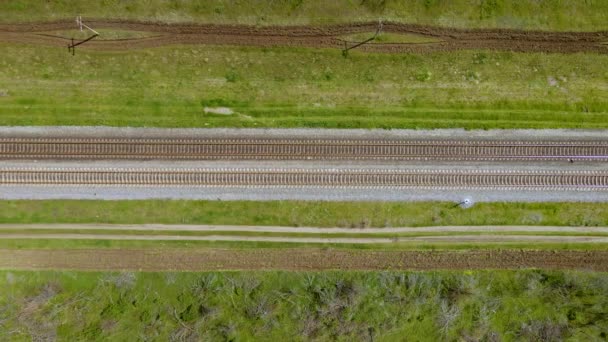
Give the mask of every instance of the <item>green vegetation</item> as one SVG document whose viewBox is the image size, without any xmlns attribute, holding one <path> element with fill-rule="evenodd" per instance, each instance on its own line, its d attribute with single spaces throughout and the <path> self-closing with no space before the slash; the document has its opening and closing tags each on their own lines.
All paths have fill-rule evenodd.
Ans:
<svg viewBox="0 0 608 342">
<path fill-rule="evenodd" d="M 15 228 L 0 226 L 0 234 L 4 235 L 17 234 L 77 234 L 94 235 L 147 236 L 182 236 L 186 237 L 195 236 L 226 236 L 249 237 L 277 237 L 300 238 L 386 238 L 390 239 L 418 237 L 443 236 L 477 236 L 481 235 L 488 236 L 508 236 L 512 235 L 523 236 L 574 236 L 601 237 L 608 236 L 608 232 L 558 232 L 550 231 L 544 232 L 522 231 L 471 231 L 425 232 L 421 231 L 417 232 L 397 233 L 361 233 L 357 231 L 342 233 L 312 233 L 302 232 L 295 228 L 288 232 L 268 232 L 246 231 L 218 231 L 164 230 L 133 230 L 128 228 L 120 229 L 73 229 L 55 228 L 51 229 L 31 228 Z"/>
<path fill-rule="evenodd" d="M 521 271 L 429 272 L 333 272 L 311 273 L 268 272 L 156 273 L 29 272 L 15 271 L 0 271 L 0 340 L 44 340 L 56 338 L 63 340 L 239 340 L 363 340 L 394 341 L 410 335 L 421 341 L 454 340 L 500 340 L 505 341 L 528 340 L 532 341 L 577 340 L 603 340 L 608 332 L 607 307 L 608 273 L 597 273 L 526 270 Z"/>
<path fill-rule="evenodd" d="M 536 225 L 577 226 L 608 226 L 608 203 L 479 203 L 469 209 L 463 210 L 448 202 L 338 202 L 292 201 L 189 201 L 185 200 L 105 201 L 82 200 L 10 201 L 0 201 L 0 223 L 134 223 L 245 225 L 335 227 L 382 227 L 456 225 Z"/>
<path fill-rule="evenodd" d="M 368 44 L 379 43 L 410 43 L 414 44 L 419 43 L 428 43 L 441 42 L 441 39 L 425 36 L 412 34 L 390 33 L 386 32 L 382 32 L 372 41 Z M 366 32 L 364 33 L 358 33 L 340 37 L 342 39 L 352 42 L 361 42 L 366 40 L 374 36 L 374 32 Z"/>
<path fill-rule="evenodd" d="M 106 40 L 129 39 L 133 39 L 150 37 L 156 34 L 152 32 L 146 32 L 126 30 L 106 29 L 97 29 L 95 30 L 101 34 L 94 39 L 99 40 Z M 85 39 L 91 36 L 91 32 L 87 30 L 81 31 L 77 29 L 71 30 L 65 30 L 49 32 L 43 34 L 47 34 L 66 38 Z"/>
<path fill-rule="evenodd" d="M 122 18 L 171 22 L 196 21 L 219 23 L 239 23 L 259 25 L 280 24 L 322 24 L 381 19 L 402 22 L 458 27 L 489 27 L 554 30 L 604 30 L 608 28 L 608 3 L 601 0 L 541 0 L 529 1 L 507 0 L 363 0 L 359 1 L 339 0 L 330 1 L 320 0 L 244 1 L 227 3 L 221 0 L 195 1 L 171 0 L 148 0 L 144 2 L 111 0 L 88 2 L 73 0 L 39 1 L 35 0 L 0 1 L 0 22 L 39 21 L 72 18 L 79 13 L 85 18 Z"/>
<path fill-rule="evenodd" d="M 497 128 L 608 128 L 608 55 L 588 54 L 528 54 L 505 52 L 477 52 L 471 51 L 417 55 L 372 54 L 354 51 L 345 60 L 339 50 L 327 50 L 284 48 L 245 48 L 214 46 L 182 46 L 118 52 L 104 52 L 81 49 L 75 57 L 56 47 L 3 44 L 0 56 L 0 125 L 94 125 L 182 127 L 303 127 L 366 128 L 436 128 L 457 127 L 486 129 Z M 233 108 L 234 115 L 204 113 L 205 106 Z"/>
<path fill-rule="evenodd" d="M 189 127 L 458 128 L 472 129 L 513 128 L 608 128 L 608 54 L 554 54 L 471 51 L 424 54 L 378 54 L 353 51 L 344 59 L 338 49 L 260 48 L 194 45 L 123 51 L 95 51 L 83 46 L 73 57 L 62 47 L 0 43 L 0 125 L 84 125 Z M 540 271 L 394 272 L 273 272 L 147 273 L 33 272 L 4 270 L 0 272 L 0 340 L 174 340 L 401 340 L 405 337 L 421 340 L 606 340 L 608 331 L 608 273 Z M 608 30 L 608 2 L 592 0 L 449 0 L 361 0 L 205 1 L 161 0 L 133 1 L 17 0 L 0 2 L 0 23 L 70 19 L 79 13 L 86 18 L 117 18 L 172 22 L 238 23 L 258 25 L 287 24 L 323 24 L 379 20 L 469 28 L 479 27 L 585 31 Z M 138 223 L 369 227 L 452 225 L 543 225 L 608 226 L 608 203 L 480 203 L 465 211 L 448 202 L 394 202 L 214 201 L 53 201 L 0 201 L 0 223 Z M 147 248 L 162 251 L 169 249 L 323 247 L 374 250 L 418 250 L 511 248 L 549 250 L 607 250 L 607 244 L 452 243 L 334 244 L 293 244 L 262 242 L 150 241 L 0 239 L 1 249 Z M 3 229 L 0 233 L 81 233 L 206 235 L 211 233 L 80 230 L 73 231 Z M 376 42 L 429 42 L 427 37 L 383 33 Z M 101 29 L 102 39 L 142 38 L 151 33 Z M 232 115 L 205 113 L 206 107 L 230 107 Z M 81 39 L 88 34 L 69 30 L 48 33 Z M 344 37 L 355 41 L 367 38 L 369 33 Z M 238 233 L 242 235 L 271 236 L 276 234 Z"/>
</svg>

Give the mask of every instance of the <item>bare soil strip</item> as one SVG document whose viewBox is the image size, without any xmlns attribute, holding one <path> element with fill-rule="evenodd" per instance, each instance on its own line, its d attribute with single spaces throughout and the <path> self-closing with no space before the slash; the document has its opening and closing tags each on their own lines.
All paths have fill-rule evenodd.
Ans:
<svg viewBox="0 0 608 342">
<path fill-rule="evenodd" d="M 348 43 L 341 37 L 349 34 L 375 31 L 378 23 L 372 22 L 325 26 L 276 26 L 260 27 L 240 25 L 196 24 L 174 24 L 117 20 L 87 20 L 88 24 L 96 28 L 108 28 L 158 33 L 154 36 L 142 38 L 110 40 L 94 40 L 81 47 L 88 49 L 115 50 L 135 49 L 178 44 L 205 44 L 259 46 L 292 46 L 343 49 Z M 564 53 L 587 52 L 608 53 L 608 46 L 602 43 L 608 41 L 608 31 L 596 32 L 552 32 L 497 29 L 481 29 L 469 30 L 387 22 L 383 24 L 383 32 L 414 34 L 442 40 L 434 43 L 379 43 L 364 45 L 358 49 L 371 52 L 406 53 L 417 53 L 471 49 L 483 49 L 528 52 L 547 52 Z M 20 24 L 0 24 L 0 41 L 52 45 L 66 47 L 69 40 L 65 37 L 55 36 L 50 32 L 76 28 L 72 19 L 60 21 Z"/>
<path fill-rule="evenodd" d="M 43 230 L 105 230 L 160 231 L 223 232 L 244 232 L 267 233 L 297 233 L 320 234 L 362 234 L 423 233 L 452 233 L 473 232 L 496 233 L 521 232 L 564 233 L 608 233 L 608 227 L 547 226 L 446 226 L 412 227 L 370 228 L 339 228 L 295 227 L 269 226 L 235 226 L 213 225 L 195 225 L 129 224 L 0 224 L 0 230 L 30 229 Z"/>
<path fill-rule="evenodd" d="M 0 234 L 0 239 L 41 239 L 46 240 L 50 239 L 71 240 L 115 240 L 138 241 L 225 241 L 248 242 L 294 243 L 333 244 L 380 244 L 403 243 L 608 243 L 608 237 L 582 236 L 547 236 L 517 235 L 457 235 L 435 236 L 395 237 L 390 238 L 380 237 L 366 237 L 362 238 L 352 237 L 344 238 L 326 237 L 251 236 L 229 235 L 212 235 L 202 236 L 180 235 L 132 235 L 110 234 L 65 234 L 61 233 L 53 234 L 26 234 Z"/>
<path fill-rule="evenodd" d="M 608 251 L 546 251 L 512 250 L 448 251 L 370 251 L 309 248 L 296 248 L 292 249 L 255 249 L 247 250 L 225 249 L 182 250 L 114 249 L 44 250 L 12 250 L 0 249 L 0 269 L 35 269 L 116 270 L 149 271 L 198 271 L 221 270 L 326 270 L 330 269 L 351 270 L 382 270 L 481 269 L 509 269 L 532 268 L 559 269 L 580 269 L 596 271 L 608 271 Z"/>
</svg>

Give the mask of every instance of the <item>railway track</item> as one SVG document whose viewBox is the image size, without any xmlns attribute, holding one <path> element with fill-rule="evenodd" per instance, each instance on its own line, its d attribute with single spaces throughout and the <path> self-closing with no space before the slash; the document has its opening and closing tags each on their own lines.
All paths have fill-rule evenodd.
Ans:
<svg viewBox="0 0 608 342">
<path fill-rule="evenodd" d="M 102 168 L 0 168 L 0 185 L 122 185 L 165 186 L 247 186 L 328 187 L 423 188 L 436 189 L 455 188 L 478 189 L 509 189 L 597 191 L 608 191 L 608 171 L 508 171 L 486 170 L 427 170 L 343 169 L 253 169 L 221 168 L 210 169 Z"/>
<path fill-rule="evenodd" d="M 608 140 L 600 141 L 573 141 L 569 142 L 542 141 L 432 140 L 398 140 L 276 139 L 133 139 L 108 138 L 102 139 L 26 138 L 2 138 L 0 142 L 0 159 L 160 159 L 185 160 L 242 159 L 274 160 L 418 160 L 455 161 L 557 161 L 561 160 L 576 161 L 608 161 Z"/>
</svg>

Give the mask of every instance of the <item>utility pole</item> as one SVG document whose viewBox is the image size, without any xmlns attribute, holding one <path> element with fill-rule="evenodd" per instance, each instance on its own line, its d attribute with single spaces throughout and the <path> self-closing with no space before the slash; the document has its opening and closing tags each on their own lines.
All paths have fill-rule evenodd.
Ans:
<svg viewBox="0 0 608 342">
<path fill-rule="evenodd" d="M 348 56 L 348 51 L 352 49 L 356 48 L 371 41 L 375 40 L 378 35 L 380 34 L 383 27 L 382 21 L 380 19 L 379 22 L 378 27 L 374 35 L 370 38 L 366 40 L 356 44 L 350 47 L 347 46 L 347 42 L 345 41 L 344 43 L 345 47 L 342 51 L 343 56 L 346 57 Z"/>
<path fill-rule="evenodd" d="M 73 53 L 71 54 L 75 56 L 75 47 L 91 40 L 100 35 L 99 34 L 99 33 L 88 26 L 82 22 L 81 16 L 77 16 L 79 17 L 76 17 L 76 22 L 81 32 L 83 31 L 83 27 L 87 29 L 93 33 L 93 35 L 81 41 L 75 43 L 73 37 L 71 44 L 68 44 L 68 51 Z"/>
</svg>

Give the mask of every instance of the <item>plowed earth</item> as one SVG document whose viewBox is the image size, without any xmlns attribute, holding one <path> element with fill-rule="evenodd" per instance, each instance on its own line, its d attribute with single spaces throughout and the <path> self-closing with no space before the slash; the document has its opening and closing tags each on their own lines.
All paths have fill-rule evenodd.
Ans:
<svg viewBox="0 0 608 342">
<path fill-rule="evenodd" d="M 581 269 L 597 271 L 608 271 L 608 251 L 536 251 L 514 250 L 444 251 L 368 251 L 310 248 L 294 248 L 292 249 L 253 249 L 249 250 L 227 249 L 182 250 L 172 249 L 155 250 L 147 249 L 88 249 L 60 250 L 8 250 L 0 249 L 0 268 L 21 269 L 66 269 L 89 270 L 194 271 L 219 270 L 323 270 L 330 269 L 353 270 L 382 270 L 387 269 L 402 270 L 459 269 L 507 269 L 530 268 L 559 269 Z"/>
<path fill-rule="evenodd" d="M 135 49 L 176 44 L 203 44 L 261 46 L 286 46 L 342 49 L 353 44 L 344 40 L 343 36 L 355 33 L 370 32 L 370 37 L 379 24 L 374 22 L 324 26 L 272 26 L 260 27 L 240 25 L 196 24 L 175 24 L 114 20 L 88 20 L 87 24 L 94 28 L 100 28 L 141 31 L 155 34 L 144 38 L 89 41 L 81 48 L 107 50 L 118 50 Z M 482 49 L 527 52 L 541 52 L 564 53 L 587 52 L 608 53 L 608 31 L 596 32 L 553 32 L 498 29 L 482 29 L 468 30 L 393 23 L 383 23 L 383 32 L 411 34 L 440 39 L 440 42 L 428 43 L 377 43 L 360 46 L 358 50 L 373 52 L 402 53 L 417 53 L 471 49 Z M 0 24 L 0 41 L 52 45 L 66 47 L 71 39 L 56 35 L 53 31 L 73 29 L 77 26 L 72 20 L 50 22 L 21 24 Z"/>
</svg>

